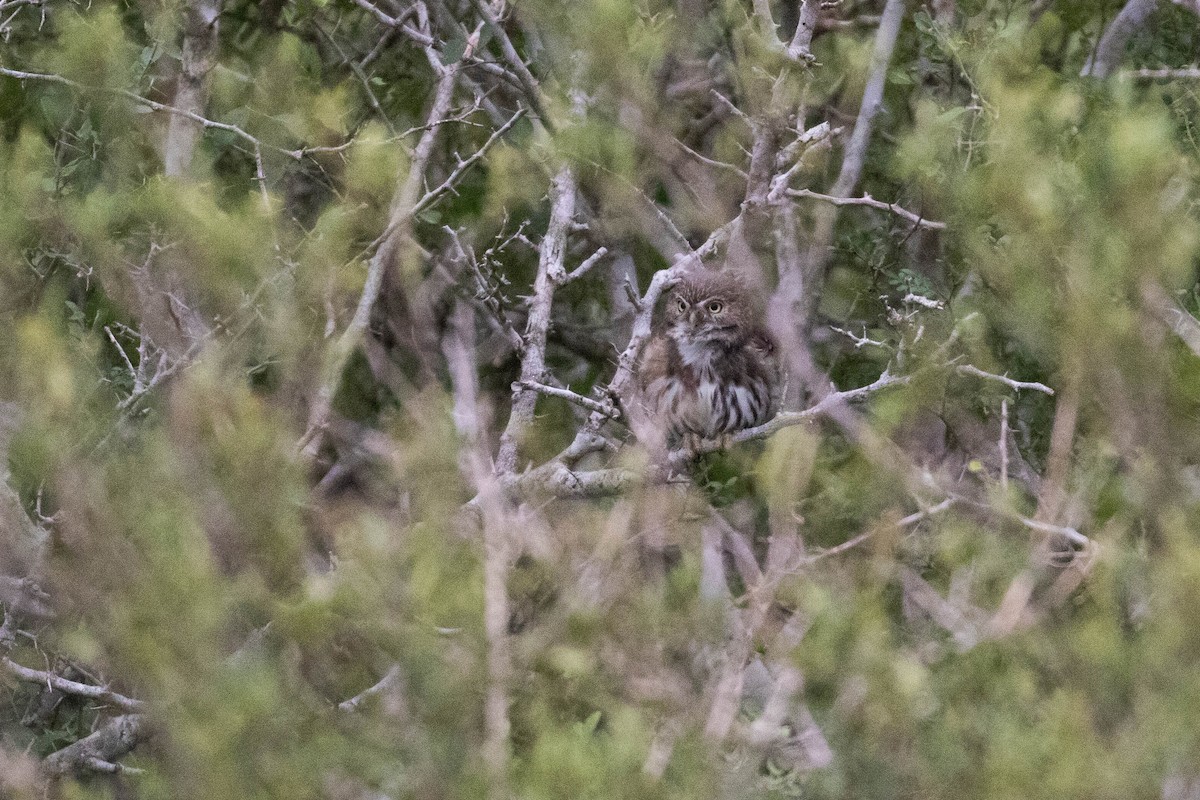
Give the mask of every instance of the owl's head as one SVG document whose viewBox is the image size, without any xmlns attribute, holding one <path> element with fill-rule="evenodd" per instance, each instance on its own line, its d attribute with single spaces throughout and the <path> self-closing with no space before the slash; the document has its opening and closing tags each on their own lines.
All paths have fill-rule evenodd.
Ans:
<svg viewBox="0 0 1200 800">
<path fill-rule="evenodd" d="M 686 337 L 689 341 L 732 342 L 740 338 L 748 322 L 752 321 L 753 307 L 737 276 L 728 272 L 705 272 L 690 273 L 668 294 L 664 311 L 667 329 L 672 335 Z"/>
</svg>

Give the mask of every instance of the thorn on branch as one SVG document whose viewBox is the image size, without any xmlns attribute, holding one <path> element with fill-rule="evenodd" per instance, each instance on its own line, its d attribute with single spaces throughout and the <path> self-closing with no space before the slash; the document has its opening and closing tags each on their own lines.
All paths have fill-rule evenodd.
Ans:
<svg viewBox="0 0 1200 800">
<path fill-rule="evenodd" d="M 102 686 L 98 686 L 67 679 L 51 671 L 39 670 L 22 666 L 6 656 L 0 658 L 0 663 L 8 672 L 21 680 L 44 685 L 52 689 L 71 695 L 90 699 L 109 704 L 125 711 L 138 711 L 144 708 L 144 702 L 126 696 Z"/>
</svg>

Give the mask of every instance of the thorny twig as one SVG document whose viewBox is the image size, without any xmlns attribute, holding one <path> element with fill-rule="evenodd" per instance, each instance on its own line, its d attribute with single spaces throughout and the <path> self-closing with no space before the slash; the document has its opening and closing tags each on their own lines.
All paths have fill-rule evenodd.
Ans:
<svg viewBox="0 0 1200 800">
<path fill-rule="evenodd" d="M 95 700 L 109 704 L 124 711 L 138 711 L 144 708 L 144 702 L 126 696 L 105 687 L 82 683 L 64 678 L 51 671 L 28 668 L 18 664 L 7 657 L 0 657 L 0 664 L 11 674 L 24 681 L 43 684 L 48 687 L 68 694 Z"/>
<path fill-rule="evenodd" d="M 519 384 L 514 394 L 509 420 L 502 436 L 495 469 L 501 474 L 514 473 L 517 463 L 517 447 L 532 421 L 537 394 L 525 385 L 541 381 L 545 367 L 545 349 L 555 291 L 568 277 L 562 262 L 565 257 L 567 233 L 575 213 L 576 182 L 571 167 L 563 166 L 551 184 L 551 216 L 548 229 L 540 248 L 538 268 L 525 336 Z"/>
<path fill-rule="evenodd" d="M 387 229 L 370 261 L 362 293 L 351 321 L 332 349 L 322 382 L 317 390 L 309 417 L 308 428 L 298 447 L 309 455 L 314 455 L 320 432 L 327 422 L 335 389 L 347 361 L 366 330 L 372 310 L 377 302 L 385 271 L 397 260 L 407 237 L 403 234 L 416 212 L 425 171 L 432 154 L 440 123 L 448 114 L 455 86 L 463 60 L 441 67 L 434 98 L 428 117 L 429 125 L 415 148 L 407 177 L 398 186 L 392 200 Z M 464 59 L 469 56 L 478 40 L 478 28 L 464 51 Z M 429 57 L 436 64 L 438 59 L 430 50 Z"/>
</svg>

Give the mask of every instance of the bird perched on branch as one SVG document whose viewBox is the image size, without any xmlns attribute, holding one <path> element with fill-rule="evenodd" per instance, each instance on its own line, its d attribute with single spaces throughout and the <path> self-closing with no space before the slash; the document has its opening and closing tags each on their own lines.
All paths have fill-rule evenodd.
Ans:
<svg viewBox="0 0 1200 800">
<path fill-rule="evenodd" d="M 758 322 L 759 312 L 736 275 L 730 272 L 699 271 L 686 276 L 666 297 L 663 318 L 644 350 L 639 368 L 637 410 L 644 420 L 642 438 L 651 437 L 659 447 L 693 449 L 698 439 L 726 440 L 737 431 L 762 424 L 772 417 L 778 401 L 780 378 L 774 339 Z"/>
</svg>

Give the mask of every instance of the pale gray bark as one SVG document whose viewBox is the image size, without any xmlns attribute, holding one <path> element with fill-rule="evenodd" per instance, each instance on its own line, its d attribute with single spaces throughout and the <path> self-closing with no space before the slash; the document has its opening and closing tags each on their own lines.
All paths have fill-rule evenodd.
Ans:
<svg viewBox="0 0 1200 800">
<path fill-rule="evenodd" d="M 123 769 L 114 762 L 130 752 L 150 734 L 144 716 L 140 714 L 128 714 L 114 718 L 94 733 L 46 757 L 42 763 L 43 770 L 51 775 L 85 774 L 89 772 L 119 772 Z"/>
<path fill-rule="evenodd" d="M 1126 4 L 1106 28 L 1094 52 L 1088 59 L 1080 73 L 1084 77 L 1106 78 L 1110 75 L 1123 58 L 1128 42 L 1136 32 L 1144 26 L 1157 6 L 1157 0 L 1129 0 Z"/>
<path fill-rule="evenodd" d="M 545 348 L 555 290 L 567 277 L 563 264 L 568 230 L 574 217 L 576 187 L 574 175 L 569 167 L 563 166 L 554 179 L 550 188 L 551 216 L 547 232 L 541 244 L 538 271 L 535 280 L 524 343 L 520 381 L 524 384 L 515 394 L 509 420 L 502 437 L 495 470 L 500 474 L 512 473 L 516 469 L 519 443 L 532 421 L 538 392 L 525 386 L 541 381 L 545 368 Z"/>
<path fill-rule="evenodd" d="M 184 14 L 180 69 L 173 106 L 187 113 L 203 116 L 208 94 L 208 76 L 215 63 L 221 0 L 189 0 Z M 204 126 L 182 114 L 174 114 L 170 117 L 164 151 L 164 173 L 169 176 L 182 176 L 187 174 L 193 161 L 197 141 Z"/>
<path fill-rule="evenodd" d="M 863 167 L 866 161 L 866 150 L 875 127 L 875 119 L 883 105 L 883 89 L 887 82 L 888 70 L 905 11 L 905 0 L 888 0 L 875 39 L 875 48 L 871 55 L 871 68 L 863 95 L 863 100 L 841 163 L 841 170 L 827 196 L 834 198 L 848 198 L 863 178 Z M 829 258 L 829 248 L 833 242 L 834 226 L 838 220 L 838 206 L 828 205 L 814 210 L 814 226 L 802 272 L 791 279 L 800 283 L 787 294 L 799 301 L 794 304 L 793 311 L 801 331 L 808 329 L 817 300 L 821 295 L 821 285 Z"/>
</svg>

